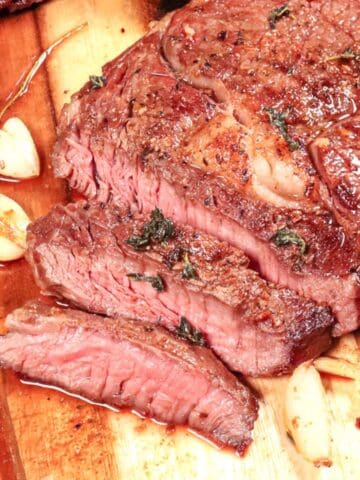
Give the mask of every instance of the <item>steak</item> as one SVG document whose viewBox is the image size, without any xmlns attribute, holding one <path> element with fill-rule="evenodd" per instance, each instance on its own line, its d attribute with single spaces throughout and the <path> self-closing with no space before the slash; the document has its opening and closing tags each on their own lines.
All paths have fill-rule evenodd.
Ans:
<svg viewBox="0 0 360 480">
<path fill-rule="evenodd" d="M 232 447 L 242 453 L 251 442 L 251 431 L 257 416 L 257 401 L 247 387 L 230 374 L 209 349 L 194 345 L 173 336 L 160 326 L 119 318 L 115 320 L 69 309 L 62 309 L 39 303 L 33 303 L 15 311 L 7 317 L 6 323 L 10 332 L 5 336 L 0 337 L 0 363 L 2 367 L 10 368 L 31 379 L 45 384 L 58 386 L 72 393 L 81 395 L 91 400 L 121 408 L 131 408 L 143 415 L 173 425 L 187 424 L 191 428 L 220 445 Z"/>
<path fill-rule="evenodd" d="M 356 329 L 359 324 L 360 289 L 359 204 L 359 159 L 356 141 L 358 133 L 356 112 L 359 101 L 360 3 L 356 0 L 291 0 L 281 9 L 283 1 L 271 0 L 247 0 L 197 0 L 166 16 L 140 41 L 103 68 L 103 88 L 89 81 L 64 109 L 60 120 L 53 160 L 56 175 L 68 179 L 72 187 L 91 199 L 129 206 L 148 213 L 156 206 L 179 223 L 188 224 L 232 244 L 246 253 L 264 278 L 297 291 L 301 295 L 331 306 L 338 321 L 334 330 L 335 335 Z"/>
<path fill-rule="evenodd" d="M 0 11 L 2 10 L 6 10 L 10 12 L 12 12 L 26 8 L 31 6 L 34 4 L 41 2 L 45 0 L 0 0 Z"/>
<path fill-rule="evenodd" d="M 151 220 L 144 214 L 133 215 L 119 208 L 80 203 L 55 207 L 49 215 L 38 220 L 29 227 L 27 257 L 42 293 L 66 299 L 80 308 L 111 317 L 128 316 L 161 324 L 173 331 L 195 330 L 194 335 L 207 342 L 219 356 L 231 369 L 253 376 L 280 374 L 291 370 L 296 364 L 316 356 L 329 347 L 333 318 L 329 310 L 302 298 L 285 288 L 277 289 L 259 277 L 255 271 L 249 269 L 249 260 L 243 253 L 226 243 L 197 232 L 189 227 L 175 226 L 156 209 L 151 215 Z"/>
</svg>

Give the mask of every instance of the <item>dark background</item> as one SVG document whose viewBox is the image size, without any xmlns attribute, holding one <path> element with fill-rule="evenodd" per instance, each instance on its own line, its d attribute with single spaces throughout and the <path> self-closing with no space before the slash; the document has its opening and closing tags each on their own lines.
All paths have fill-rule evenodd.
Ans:
<svg viewBox="0 0 360 480">
<path fill-rule="evenodd" d="M 187 3 L 189 3 L 189 0 L 160 0 L 159 5 L 159 13 L 163 14 L 173 10 L 181 7 Z"/>
</svg>

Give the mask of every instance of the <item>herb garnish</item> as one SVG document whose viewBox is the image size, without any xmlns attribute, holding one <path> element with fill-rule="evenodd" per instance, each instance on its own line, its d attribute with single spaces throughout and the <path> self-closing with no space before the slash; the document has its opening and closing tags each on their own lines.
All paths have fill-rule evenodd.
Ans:
<svg viewBox="0 0 360 480">
<path fill-rule="evenodd" d="M 41 53 L 25 76 L 21 82 L 19 86 L 8 98 L 7 102 L 3 107 L 0 112 L 0 120 L 3 116 L 14 103 L 25 94 L 26 94 L 32 81 L 39 69 L 55 48 L 61 44 L 66 40 L 81 30 L 88 25 L 88 23 L 84 23 L 72 29 L 53 42 L 48 48 Z"/>
<path fill-rule="evenodd" d="M 165 287 L 164 283 L 160 275 L 152 276 L 147 276 L 142 274 L 135 273 L 131 273 L 126 275 L 133 280 L 138 281 L 145 281 L 150 283 L 152 287 L 158 291 L 159 292 L 164 291 Z"/>
<path fill-rule="evenodd" d="M 307 251 L 308 247 L 304 239 L 295 232 L 287 228 L 282 228 L 276 232 L 276 233 L 272 238 L 273 243 L 277 246 L 282 247 L 280 246 L 297 245 L 300 251 L 301 255 L 304 255 Z"/>
<path fill-rule="evenodd" d="M 91 88 L 95 90 L 95 89 L 99 89 L 105 86 L 107 82 L 106 77 L 104 76 L 99 76 L 91 75 L 89 78 L 89 79 L 91 83 Z"/>
<path fill-rule="evenodd" d="M 184 256 L 184 267 L 181 276 L 186 279 L 192 279 L 197 278 L 197 273 L 195 268 L 191 263 L 189 260 L 188 253 L 186 252 Z"/>
<path fill-rule="evenodd" d="M 130 245 L 137 250 L 143 250 L 147 246 L 153 241 L 162 242 L 173 237 L 174 231 L 174 226 L 172 222 L 169 218 L 165 218 L 161 210 L 156 207 L 151 213 L 149 222 L 148 222 L 143 226 L 142 235 L 140 236 L 130 236 L 125 242 Z"/>
<path fill-rule="evenodd" d="M 286 17 L 290 15 L 290 9 L 288 8 L 288 4 L 285 4 L 279 7 L 278 7 L 271 11 L 268 17 L 269 25 L 272 30 L 276 28 L 276 24 L 281 18 Z"/>
<path fill-rule="evenodd" d="M 176 331 L 176 332 L 178 336 L 187 340 L 190 342 L 200 346 L 205 346 L 206 342 L 201 332 L 197 331 L 188 321 L 183 315 L 180 319 L 180 324 Z"/>
<path fill-rule="evenodd" d="M 358 53 L 354 51 L 350 48 L 346 48 L 341 54 L 333 56 L 327 58 L 326 61 L 343 60 L 354 60 L 360 62 L 360 53 Z"/>
<path fill-rule="evenodd" d="M 163 257 L 163 260 L 169 270 L 171 270 L 176 263 L 180 261 L 183 257 L 183 249 L 181 246 L 177 246 L 171 250 Z"/>
<path fill-rule="evenodd" d="M 297 150 L 300 146 L 299 142 L 292 139 L 288 133 L 288 127 L 286 123 L 286 117 L 284 113 L 275 110 L 275 109 L 271 107 L 265 109 L 268 115 L 271 125 L 278 129 L 280 133 L 288 145 L 291 152 Z"/>
</svg>

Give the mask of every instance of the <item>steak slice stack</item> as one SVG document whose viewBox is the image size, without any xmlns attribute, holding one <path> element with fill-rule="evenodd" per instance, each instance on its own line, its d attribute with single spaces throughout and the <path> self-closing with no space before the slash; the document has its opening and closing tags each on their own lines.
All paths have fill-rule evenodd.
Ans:
<svg viewBox="0 0 360 480">
<path fill-rule="evenodd" d="M 33 303 L 15 311 L 5 320 L 10 333 L 0 338 L 0 363 L 2 367 L 11 368 L 30 379 L 57 386 L 95 401 L 121 408 L 131 408 L 143 415 L 174 425 L 185 424 L 220 445 L 233 447 L 240 452 L 244 451 L 251 441 L 251 433 L 257 414 L 257 401 L 248 389 L 229 373 L 209 349 L 192 345 L 171 335 L 164 329 L 146 322 L 140 322 L 119 318 L 115 320 L 68 309 L 61 309 L 38 303 Z"/>
<path fill-rule="evenodd" d="M 249 260 L 243 253 L 226 243 L 195 231 L 189 227 L 175 226 L 156 209 L 150 216 L 142 214 L 132 215 L 119 208 L 82 202 L 65 206 L 57 206 L 46 216 L 29 226 L 27 258 L 33 269 L 34 276 L 43 293 L 66 299 L 80 308 L 111 317 L 127 316 L 159 323 L 171 330 L 181 332 L 189 328 L 206 341 L 231 369 L 250 375 L 280 374 L 290 370 L 300 362 L 318 355 L 330 346 L 333 318 L 329 309 L 315 304 L 284 288 L 277 289 L 259 277 L 255 271 L 249 269 Z"/>
<path fill-rule="evenodd" d="M 143 39 L 103 68 L 104 85 L 101 89 L 89 81 L 74 97 L 61 116 L 53 159 L 56 175 L 69 179 L 71 186 L 91 198 L 134 206 L 148 212 L 156 206 L 178 223 L 187 224 L 231 243 L 246 253 L 264 278 L 294 290 L 306 297 L 330 305 L 338 320 L 335 335 L 356 329 L 359 324 L 360 290 L 360 259 L 358 217 L 358 150 L 349 150 L 348 138 L 357 135 L 354 115 L 359 105 L 358 66 L 355 56 L 343 52 L 358 52 L 360 3 L 354 0 L 314 1 L 290 0 L 280 16 L 275 9 L 283 4 L 274 0 L 258 0 L 255 7 L 251 0 L 197 0 L 167 16 Z M 335 127 L 346 119 L 346 129 Z"/>
</svg>

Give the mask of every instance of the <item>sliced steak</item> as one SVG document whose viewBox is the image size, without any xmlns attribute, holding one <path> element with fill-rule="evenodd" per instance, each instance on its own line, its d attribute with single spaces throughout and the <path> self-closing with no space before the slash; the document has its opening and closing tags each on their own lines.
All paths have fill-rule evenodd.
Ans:
<svg viewBox="0 0 360 480">
<path fill-rule="evenodd" d="M 131 408 L 145 416 L 174 425 L 185 424 L 220 445 L 232 447 L 242 453 L 251 442 L 251 431 L 257 416 L 257 401 L 248 389 L 235 378 L 207 348 L 191 345 L 187 342 L 173 336 L 161 327 L 122 318 L 110 319 L 70 309 L 62 309 L 43 304 L 33 303 L 15 311 L 7 317 L 6 324 L 10 331 L 6 336 L 0 337 L 0 366 L 12 369 L 33 380 L 59 387 L 97 402 L 105 403 L 120 408 Z"/>
<path fill-rule="evenodd" d="M 323 132 L 310 146 L 316 164 L 332 194 L 332 199 L 334 207 L 347 221 L 348 230 L 352 231 L 356 236 L 360 230 L 360 115 L 358 115 L 342 122 L 336 123 Z"/>
<path fill-rule="evenodd" d="M 257 273 L 249 269 L 249 260 L 244 254 L 228 244 L 199 233 L 188 227 L 176 227 L 157 210 L 152 213 L 150 223 L 147 215 L 128 215 L 118 208 L 80 203 L 65 206 L 57 206 L 50 214 L 31 225 L 29 229 L 27 258 L 32 267 L 36 281 L 43 293 L 65 298 L 78 307 L 111 317 L 129 316 L 162 324 L 171 330 L 181 332 L 192 327 L 200 334 L 231 369 L 250 375 L 267 375 L 287 372 L 300 362 L 318 355 L 330 345 L 330 331 L 333 321 L 330 311 L 283 288 L 277 289 L 259 277 Z M 153 233 L 158 240 L 151 240 Z"/>
<path fill-rule="evenodd" d="M 153 31 L 124 53 L 104 67 L 105 85 L 102 89 L 89 82 L 65 108 L 60 120 L 59 137 L 53 155 L 55 174 L 69 179 L 70 185 L 90 198 L 135 206 L 140 210 L 151 211 L 156 205 L 179 223 L 188 224 L 233 244 L 247 253 L 265 278 L 295 290 L 301 295 L 330 305 L 338 320 L 334 334 L 354 330 L 359 324 L 360 292 L 360 252 L 358 230 L 349 227 L 355 214 L 357 170 L 350 175 L 339 166 L 335 171 L 323 155 L 315 154 L 315 165 L 307 147 L 330 127 L 354 114 L 358 104 L 358 61 L 338 58 L 345 49 L 358 50 L 360 3 L 354 0 L 289 1 L 285 9 L 273 10 L 283 3 L 273 0 L 258 0 L 255 7 L 251 0 L 196 1 L 164 18 Z M 347 162 L 346 151 L 340 161 Z"/>
</svg>

